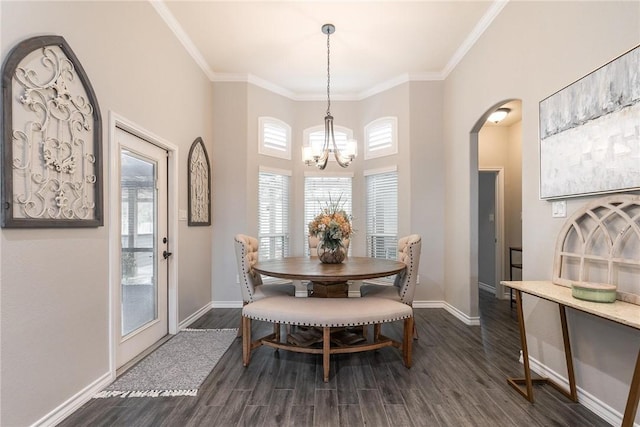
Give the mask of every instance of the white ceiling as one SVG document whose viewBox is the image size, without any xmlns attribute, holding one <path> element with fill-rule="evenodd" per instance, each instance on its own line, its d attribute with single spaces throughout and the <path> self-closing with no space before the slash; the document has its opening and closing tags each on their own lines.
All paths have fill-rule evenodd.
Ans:
<svg viewBox="0 0 640 427">
<path fill-rule="evenodd" d="M 151 3 L 212 81 L 249 81 L 291 98 L 303 100 L 326 99 L 327 73 L 327 39 L 320 29 L 324 23 L 333 23 L 337 30 L 331 37 L 331 99 L 361 99 L 409 80 L 440 80 L 445 78 L 506 4 L 507 0 L 491 1 L 426 0 L 357 1 L 206 1 L 164 0 Z"/>
</svg>

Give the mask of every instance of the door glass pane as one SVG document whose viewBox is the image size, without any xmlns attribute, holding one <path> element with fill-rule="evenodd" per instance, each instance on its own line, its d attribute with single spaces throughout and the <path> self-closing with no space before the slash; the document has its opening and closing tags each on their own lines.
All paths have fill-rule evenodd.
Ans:
<svg viewBox="0 0 640 427">
<path fill-rule="evenodd" d="M 121 244 L 122 248 L 121 275 L 122 336 L 125 336 L 157 318 L 157 275 L 156 220 L 157 204 L 155 187 L 156 163 L 138 157 L 131 153 L 123 151 L 121 157 L 121 182 L 122 196 L 121 211 Z"/>
</svg>

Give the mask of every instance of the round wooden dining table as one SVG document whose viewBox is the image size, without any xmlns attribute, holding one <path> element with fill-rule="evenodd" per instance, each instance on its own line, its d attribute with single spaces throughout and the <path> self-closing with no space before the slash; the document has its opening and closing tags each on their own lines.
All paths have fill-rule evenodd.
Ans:
<svg viewBox="0 0 640 427">
<path fill-rule="evenodd" d="M 367 257 L 348 257 L 343 263 L 335 264 L 324 264 L 318 258 L 304 257 L 287 257 L 279 259 L 260 261 L 252 266 L 255 271 L 268 276 L 292 280 L 310 281 L 313 285 L 313 297 L 348 297 L 348 281 L 371 279 L 394 275 L 406 269 L 406 264 L 392 260 Z"/>
</svg>

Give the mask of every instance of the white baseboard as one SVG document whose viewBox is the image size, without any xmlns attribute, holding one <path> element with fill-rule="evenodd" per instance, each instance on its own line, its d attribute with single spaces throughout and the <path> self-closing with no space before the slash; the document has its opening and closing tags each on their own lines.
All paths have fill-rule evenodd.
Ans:
<svg viewBox="0 0 640 427">
<path fill-rule="evenodd" d="M 210 303 L 212 308 L 242 308 L 243 306 L 243 302 L 241 301 L 214 301 Z"/>
<path fill-rule="evenodd" d="M 478 284 L 479 288 L 486 291 L 491 293 L 495 295 L 496 293 L 496 288 L 493 286 L 482 282 L 478 282 Z"/>
<path fill-rule="evenodd" d="M 444 301 L 414 301 L 413 306 L 415 308 L 440 308 L 444 309 L 449 313 L 465 324 L 471 326 L 480 326 L 480 317 L 471 317 L 467 315 L 448 303 Z"/>
<path fill-rule="evenodd" d="M 614 426 L 620 426 L 624 415 L 577 385 L 578 402 L 610 424 Z M 548 367 L 533 357 L 529 357 L 530 369 L 542 377 L 548 378 L 562 387 L 566 390 L 569 390 L 569 384 L 568 379 Z M 520 354 L 520 362 L 523 363 L 522 352 Z M 634 427 L 640 427 L 640 424 L 634 422 Z"/>
<path fill-rule="evenodd" d="M 194 322 L 201 317 L 208 311 L 213 307 L 213 302 L 210 302 L 179 323 L 178 330 L 184 329 L 190 326 Z"/>
<path fill-rule="evenodd" d="M 34 423 L 31 427 L 44 427 L 55 426 L 78 409 L 92 398 L 96 394 L 112 382 L 115 378 L 111 372 L 107 372 L 86 387 L 64 402 L 52 411 Z"/>
</svg>

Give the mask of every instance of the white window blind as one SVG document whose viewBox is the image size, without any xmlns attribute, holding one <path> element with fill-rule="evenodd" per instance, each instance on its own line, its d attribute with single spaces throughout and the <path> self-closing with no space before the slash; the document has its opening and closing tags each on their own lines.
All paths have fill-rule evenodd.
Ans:
<svg viewBox="0 0 640 427">
<path fill-rule="evenodd" d="M 326 207 L 330 200 L 335 201 L 339 200 L 347 214 L 352 215 L 352 178 L 349 176 L 326 176 L 305 176 L 304 203 L 304 240 L 305 255 L 309 255 L 308 240 L 308 224 Z"/>
<path fill-rule="evenodd" d="M 275 259 L 289 256 L 289 232 L 288 228 L 289 218 L 289 199 L 290 177 L 288 172 L 279 173 L 271 171 L 261 170 L 259 174 L 259 182 L 258 223 L 259 255 L 260 259 Z"/>
<path fill-rule="evenodd" d="M 397 117 L 384 117 L 374 121 L 365 126 L 365 159 L 369 159 L 379 157 L 395 154 L 397 153 Z"/>
<path fill-rule="evenodd" d="M 259 153 L 265 155 L 277 157 L 289 160 L 291 159 L 291 127 L 284 122 L 274 118 L 268 117 L 259 117 L 259 130 L 260 134 L 259 141 Z"/>
<path fill-rule="evenodd" d="M 398 229 L 398 177 L 397 170 L 379 173 L 373 173 L 366 176 L 366 195 L 367 201 L 366 205 L 367 243 L 367 255 L 376 258 L 396 259 L 397 253 Z"/>
</svg>

